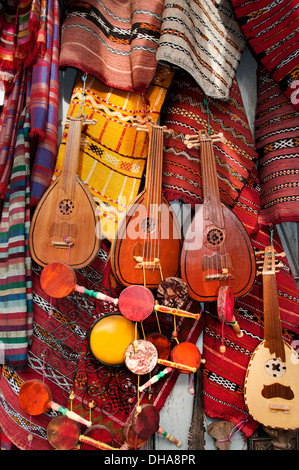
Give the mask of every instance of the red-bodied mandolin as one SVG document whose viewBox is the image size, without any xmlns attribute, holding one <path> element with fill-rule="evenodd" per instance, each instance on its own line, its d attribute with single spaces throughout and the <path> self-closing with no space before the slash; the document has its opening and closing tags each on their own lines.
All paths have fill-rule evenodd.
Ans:
<svg viewBox="0 0 299 470">
<path fill-rule="evenodd" d="M 181 276 L 188 286 L 190 297 L 201 302 L 217 300 L 220 286 L 229 285 L 235 298 L 245 295 L 251 288 L 255 279 L 256 269 L 255 255 L 250 238 L 244 226 L 234 212 L 222 203 L 220 199 L 217 171 L 213 147 L 213 142 L 217 139 L 208 135 L 206 131 L 200 131 L 198 137 L 186 136 L 185 144 L 189 147 L 200 146 L 203 193 L 203 203 L 196 207 L 194 216 L 186 233 L 181 254 Z"/>
<path fill-rule="evenodd" d="M 162 193 L 163 134 L 169 130 L 148 121 L 143 125 L 137 125 L 137 130 L 149 132 L 149 146 L 146 171 L 145 187 L 128 209 L 123 219 L 120 221 L 116 235 L 111 247 L 111 263 L 113 271 L 118 281 L 124 286 L 135 285 L 144 285 L 150 289 L 157 288 L 163 278 L 177 275 L 180 268 L 181 236 L 181 230 L 174 212 Z"/>
<path fill-rule="evenodd" d="M 77 173 L 78 159 L 80 151 L 81 130 L 83 125 L 93 125 L 94 121 L 85 120 L 85 116 L 81 116 L 67 119 L 69 128 L 61 174 L 57 178 L 49 187 L 38 204 L 33 215 L 30 228 L 29 241 L 31 256 L 36 263 L 43 266 L 53 262 L 64 262 L 76 269 L 86 266 L 96 257 L 100 247 L 100 220 L 95 202 L 91 194 Z"/>
<path fill-rule="evenodd" d="M 285 253 L 275 254 L 273 246 L 267 246 L 265 250 L 262 273 L 263 277 L 264 327 L 264 339 L 254 351 L 247 368 L 244 387 L 244 395 L 245 403 L 250 414 L 254 419 L 266 427 L 282 429 L 297 429 L 299 425 L 299 358 L 297 352 L 283 339 L 277 290 L 276 275 L 276 256 L 285 256 Z"/>
</svg>

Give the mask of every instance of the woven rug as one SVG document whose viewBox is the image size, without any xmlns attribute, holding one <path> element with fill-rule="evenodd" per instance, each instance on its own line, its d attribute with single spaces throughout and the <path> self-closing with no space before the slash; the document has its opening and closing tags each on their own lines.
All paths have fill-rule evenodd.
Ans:
<svg viewBox="0 0 299 470">
<path fill-rule="evenodd" d="M 41 289 L 39 280 L 41 271 L 40 267 L 33 265 L 33 301 L 34 311 L 33 338 L 29 353 L 29 365 L 26 372 L 18 372 L 8 366 L 3 366 L 0 384 L 0 424 L 6 436 L 20 449 L 45 450 L 53 449 L 47 441 L 46 430 L 49 421 L 58 414 L 52 410 L 47 411 L 41 415 L 30 418 L 20 407 L 18 401 L 18 392 L 23 381 L 35 378 L 42 380 L 50 387 L 53 400 L 63 406 L 67 406 L 87 419 L 91 418 L 93 424 L 103 424 L 112 431 L 118 447 L 123 441 L 123 427 L 129 420 L 137 399 L 137 376 L 133 374 L 124 366 L 110 367 L 99 364 L 91 355 L 88 345 L 88 333 L 96 320 L 106 314 L 116 311 L 113 305 L 76 292 L 61 300 L 50 299 Z M 109 242 L 103 240 L 99 254 L 92 264 L 85 268 L 76 272 L 78 284 L 118 298 L 120 290 L 111 271 Z M 177 380 L 178 373 L 175 369 L 171 374 L 162 379 L 153 386 L 153 395 L 150 402 L 160 411 Z M 181 319 L 177 322 L 178 338 L 180 342 L 185 340 L 195 343 L 204 327 L 204 317 L 199 320 Z M 163 314 L 159 318 L 161 332 L 170 338 L 174 323 L 172 316 Z M 157 323 L 155 317 L 144 320 L 144 332 L 157 331 Z M 140 396 L 140 404 L 148 403 L 150 399 L 146 390 Z M 200 312 L 200 304 L 192 303 L 186 307 L 194 312 Z M 30 446 L 27 438 L 30 432 L 34 435 Z M 74 392 L 74 400 L 70 400 L 71 392 Z M 90 414 L 89 404 L 94 403 Z"/>
<path fill-rule="evenodd" d="M 0 224 L 0 251 L 1 255 L 0 264 L 0 326 L 1 364 L 5 363 L 16 369 L 26 369 L 28 357 L 28 346 L 32 333 L 32 296 L 31 273 L 31 259 L 29 251 L 29 241 L 30 209 L 29 205 L 30 195 L 30 141 L 29 137 L 30 125 L 28 112 L 24 111 L 21 116 L 17 134 L 16 145 L 10 178 L 5 199 L 3 205 Z"/>
<path fill-rule="evenodd" d="M 259 157 L 258 164 L 261 186 L 261 206 L 260 221 L 264 224 L 277 224 L 285 222 L 299 221 L 299 110 L 295 108 L 285 96 L 278 85 L 264 67 L 259 67 L 257 79 L 257 101 L 255 129 L 256 146 Z"/>
<path fill-rule="evenodd" d="M 240 24 L 245 37 L 255 53 L 257 57 L 279 85 L 282 90 L 297 109 L 299 108 L 299 101 L 296 92 L 298 89 L 299 67 L 298 63 L 299 51 L 298 47 L 299 35 L 299 6 L 297 0 L 262 0 L 258 2 L 251 0 L 245 2 L 241 0 L 232 0 L 232 5 Z"/>
<path fill-rule="evenodd" d="M 202 1 L 196 0 L 192 2 L 185 0 L 179 0 L 173 3 L 165 0 L 162 19 L 161 33 L 157 53 L 157 62 L 175 65 L 189 73 L 207 96 L 218 99 L 225 99 L 229 98 L 230 89 L 245 46 L 245 40 L 233 12 L 229 1 L 225 0 Z"/>
<path fill-rule="evenodd" d="M 78 170 L 78 175 L 87 186 L 97 203 L 101 220 L 103 234 L 109 239 L 113 239 L 117 225 L 118 219 L 138 194 L 146 163 L 148 146 L 148 137 L 146 133 L 137 131 L 133 126 L 133 117 L 137 116 L 142 119 L 149 118 L 154 122 L 158 121 L 160 110 L 173 75 L 168 67 L 159 66 L 154 79 L 148 89 L 145 102 L 140 94 L 110 88 L 91 76 L 87 76 L 83 105 L 82 109 L 87 118 L 96 120 L 96 125 L 85 126 L 82 131 L 81 144 L 81 152 Z M 75 116 L 81 112 L 82 98 L 84 84 L 81 72 L 77 78 L 72 94 L 68 111 L 68 116 Z M 59 174 L 62 168 L 68 129 L 67 126 L 64 131 L 56 162 L 55 177 Z"/>
<path fill-rule="evenodd" d="M 216 306 L 214 302 L 205 305 L 206 326 L 204 331 L 203 344 L 203 356 L 206 361 L 203 370 L 203 399 L 204 411 L 208 416 L 217 420 L 231 421 L 236 425 L 241 425 L 245 437 L 249 437 L 259 425 L 248 413 L 244 401 L 244 383 L 246 371 L 250 358 L 254 350 L 263 339 L 263 300 L 262 277 L 258 275 L 250 292 L 244 296 L 235 300 L 234 314 L 243 333 L 242 338 L 238 338 L 230 326 L 225 325 L 222 333 L 222 324 L 218 318 Z M 279 258 L 283 265 L 277 274 L 278 297 L 283 335 L 285 342 L 298 341 L 299 315 L 299 291 L 297 287 L 286 258 Z M 251 239 L 255 249 L 261 251 L 272 243 L 272 237 L 268 227 L 259 225 L 257 212 L 259 187 L 257 175 L 253 173 L 244 189 L 244 199 L 236 204 L 234 210 L 246 227 L 251 227 Z M 283 249 L 278 234 L 274 231 L 273 240 L 275 253 L 281 253 Z M 223 340 L 226 350 L 224 356 L 219 352 Z M 256 259 L 262 259 L 259 254 Z M 246 200 L 252 203 L 245 204 Z"/>
<path fill-rule="evenodd" d="M 168 200 L 181 199 L 186 203 L 193 205 L 202 202 L 202 189 L 199 148 L 188 149 L 184 143 L 185 135 L 197 135 L 199 130 L 204 129 L 212 135 L 222 132 L 225 140 L 214 144 L 214 151 L 219 181 L 219 188 L 221 200 L 229 206 L 233 206 L 249 176 L 257 156 L 252 135 L 250 131 L 239 88 L 235 78 L 233 82 L 228 101 L 208 99 L 189 74 L 181 71 L 177 71 L 171 85 L 162 110 L 161 119 L 166 126 L 174 130 L 174 135 L 166 138 L 164 142 L 163 189 Z"/>
<path fill-rule="evenodd" d="M 156 59 L 156 52 L 160 31 L 163 0 L 159 0 L 152 2 L 145 0 L 126 1 L 119 2 L 94 0 L 82 1 L 73 1 L 69 0 L 64 2 L 65 12 L 62 22 L 60 62 L 60 67 L 70 66 L 78 69 L 93 76 L 107 85 L 120 89 L 144 93 L 147 89 L 155 74 L 157 64 Z"/>
</svg>

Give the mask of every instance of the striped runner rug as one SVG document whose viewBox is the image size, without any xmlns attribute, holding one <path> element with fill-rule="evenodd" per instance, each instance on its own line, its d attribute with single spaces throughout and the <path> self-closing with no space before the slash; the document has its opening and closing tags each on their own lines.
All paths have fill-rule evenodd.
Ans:
<svg viewBox="0 0 299 470">
<path fill-rule="evenodd" d="M 263 224 L 276 224 L 287 222 L 299 221 L 299 109 L 293 106 L 267 70 L 262 65 L 258 68 L 257 85 L 257 102 L 255 128 L 255 138 L 258 155 L 258 165 L 261 187 L 261 209 L 259 221 Z"/>
</svg>

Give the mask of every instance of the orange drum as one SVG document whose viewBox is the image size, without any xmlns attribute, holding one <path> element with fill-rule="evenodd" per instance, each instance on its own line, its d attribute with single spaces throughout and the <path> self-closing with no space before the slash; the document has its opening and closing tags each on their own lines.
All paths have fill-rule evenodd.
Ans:
<svg viewBox="0 0 299 470">
<path fill-rule="evenodd" d="M 113 314 L 108 314 L 96 321 L 89 333 L 89 348 L 94 357 L 102 363 L 108 365 L 120 365 L 124 363 L 124 357 L 126 349 L 130 343 L 136 339 L 136 334 L 138 339 L 139 335 L 135 327 L 135 323 L 129 320 L 122 315 L 117 313 L 111 313 Z"/>
</svg>

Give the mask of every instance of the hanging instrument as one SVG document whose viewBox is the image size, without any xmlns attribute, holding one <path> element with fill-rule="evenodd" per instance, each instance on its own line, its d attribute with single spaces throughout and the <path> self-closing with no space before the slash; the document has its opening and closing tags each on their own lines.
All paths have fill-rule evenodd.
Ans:
<svg viewBox="0 0 299 470">
<path fill-rule="evenodd" d="M 90 264 L 97 254 L 100 247 L 100 221 L 95 202 L 90 192 L 77 174 L 78 161 L 80 150 L 81 131 L 83 125 L 94 125 L 94 121 L 86 120 L 83 115 L 67 119 L 66 123 L 70 125 L 65 150 L 63 166 L 61 173 L 44 194 L 37 206 L 33 215 L 30 228 L 29 241 L 31 256 L 36 263 L 43 266 L 55 261 L 65 262 L 74 268 L 78 269 Z"/>
<path fill-rule="evenodd" d="M 163 278 L 177 275 L 179 271 L 181 246 L 181 230 L 175 215 L 170 205 L 162 193 L 163 138 L 163 134 L 171 132 L 165 128 L 148 121 L 143 124 L 136 124 L 137 130 L 149 132 L 149 148 L 147 161 L 145 187 L 128 209 L 124 218 L 120 221 L 117 232 L 111 247 L 111 265 L 114 273 L 119 283 L 125 286 L 134 285 L 144 285 L 151 289 L 157 288 Z"/>
<path fill-rule="evenodd" d="M 264 325 L 264 339 L 255 350 L 249 362 L 246 374 L 244 388 L 244 395 L 245 403 L 251 416 L 265 427 L 283 429 L 297 429 L 299 425 L 299 360 L 298 355 L 284 339 L 282 335 L 275 269 L 276 265 L 276 255 L 273 246 L 267 246 L 265 250 L 262 273 L 263 279 Z"/>
<path fill-rule="evenodd" d="M 220 199 L 217 173 L 213 147 L 213 142 L 219 140 L 219 135 L 211 137 L 204 131 L 200 131 L 198 136 L 186 136 L 185 143 L 189 148 L 200 145 L 201 168 L 203 191 L 203 204 L 196 206 L 194 215 L 185 237 L 181 255 L 181 277 L 188 285 L 190 297 L 201 302 L 217 300 L 220 286 L 230 284 L 234 297 L 244 296 L 251 288 L 255 278 L 256 268 L 254 251 L 251 241 L 245 228 L 234 212 L 225 206 Z"/>
<path fill-rule="evenodd" d="M 63 407 L 52 400 L 52 396 L 50 388 L 43 382 L 37 379 L 26 380 L 21 386 L 18 395 L 18 400 L 21 407 L 28 415 L 35 416 L 39 415 L 50 409 L 58 412 L 72 420 L 78 423 L 84 424 L 85 426 L 89 427 L 93 424 L 74 412 Z"/>
<path fill-rule="evenodd" d="M 127 319 L 134 321 L 141 321 L 149 317 L 154 310 L 164 313 L 186 317 L 198 320 L 201 315 L 186 311 L 157 304 L 152 292 L 146 287 L 139 285 L 134 285 L 124 288 L 118 299 L 109 296 L 102 293 L 87 289 L 82 286 L 77 285 L 77 279 L 74 270 L 66 264 L 62 263 L 51 263 L 42 269 L 40 279 L 40 283 L 42 288 L 46 294 L 53 298 L 63 298 L 75 291 L 84 294 L 92 296 L 98 299 L 113 303 Z"/>
</svg>

